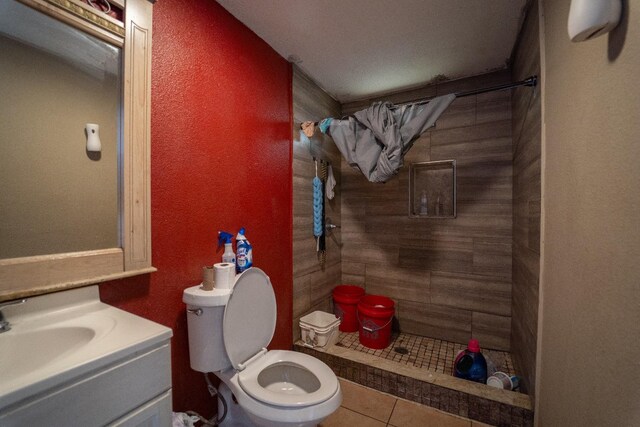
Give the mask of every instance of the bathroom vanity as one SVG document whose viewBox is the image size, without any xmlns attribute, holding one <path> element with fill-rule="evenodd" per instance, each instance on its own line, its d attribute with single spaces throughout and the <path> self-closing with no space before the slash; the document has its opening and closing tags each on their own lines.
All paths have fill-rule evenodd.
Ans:
<svg viewBox="0 0 640 427">
<path fill-rule="evenodd" d="M 42 426 L 127 426 L 164 427 L 172 424 L 170 345 L 171 329 L 102 303 L 96 285 L 27 299 L 24 303 L 1 308 L 4 319 L 10 323 L 10 330 L 0 333 L 0 423 L 3 427 Z"/>
</svg>

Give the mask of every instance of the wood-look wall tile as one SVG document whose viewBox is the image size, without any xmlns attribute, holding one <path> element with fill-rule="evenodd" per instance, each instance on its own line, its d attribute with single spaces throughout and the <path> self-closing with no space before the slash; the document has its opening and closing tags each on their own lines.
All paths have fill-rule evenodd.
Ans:
<svg viewBox="0 0 640 427">
<path fill-rule="evenodd" d="M 507 120 L 511 121 L 512 112 L 510 99 L 506 98 L 501 98 L 485 101 L 478 101 L 477 110 L 478 111 L 476 123 L 480 124 L 481 123 L 494 122 L 503 120 Z"/>
<path fill-rule="evenodd" d="M 341 220 L 342 229 L 342 233 L 350 233 L 363 234 L 365 231 L 365 224 L 364 219 L 363 221 L 364 216 L 351 216 L 343 214 Z"/>
<path fill-rule="evenodd" d="M 436 123 L 435 129 L 440 130 L 474 125 L 476 122 L 476 103 L 475 97 L 468 97 L 464 98 L 459 98 L 455 100 L 451 104 L 438 119 Z"/>
<path fill-rule="evenodd" d="M 379 247 L 390 246 L 397 246 L 398 242 L 398 239 L 396 235 L 390 235 L 379 233 L 370 233 L 359 231 L 360 230 L 343 229 L 342 234 L 342 238 L 343 244 L 348 243 L 352 245 L 364 247 L 371 246 Z"/>
<path fill-rule="evenodd" d="M 399 251 L 400 261 L 399 266 L 407 268 L 418 268 L 435 271 L 468 272 L 473 272 L 473 251 L 450 250 L 434 249 L 408 248 L 401 247 Z"/>
<path fill-rule="evenodd" d="M 299 177 L 303 179 L 312 180 L 315 175 L 315 170 L 313 161 L 306 159 L 302 159 L 294 157 L 293 162 L 293 173 L 294 177 Z"/>
<path fill-rule="evenodd" d="M 530 200 L 528 204 L 529 209 L 528 216 L 528 231 L 527 248 L 535 253 L 540 254 L 540 229 L 541 207 L 541 200 Z"/>
<path fill-rule="evenodd" d="M 529 234 L 529 200 L 526 198 L 514 198 L 513 205 L 514 210 L 513 215 L 513 234 L 514 242 L 517 242 L 519 245 L 528 246 Z"/>
<path fill-rule="evenodd" d="M 303 216 L 298 217 L 298 224 L 294 224 L 293 229 L 293 238 L 295 242 L 297 240 L 311 238 L 312 234 L 313 226 L 313 217 L 309 215 Z M 304 219 L 304 223 L 300 222 Z"/>
<path fill-rule="evenodd" d="M 342 217 L 350 217 L 363 218 L 365 215 L 368 198 L 367 197 L 361 198 L 354 198 L 356 197 L 346 200 L 341 198 L 341 213 Z"/>
<path fill-rule="evenodd" d="M 428 236 L 418 236 L 411 234 L 411 230 L 407 227 L 400 234 L 401 246 L 408 249 L 412 248 L 423 249 L 427 249 L 437 251 L 460 251 L 464 252 L 473 250 L 473 238 L 469 236 L 444 233 L 437 233 L 438 228 L 435 225 L 429 232 Z"/>
<path fill-rule="evenodd" d="M 513 256 L 512 269 L 513 283 L 511 335 L 512 339 L 513 359 L 522 378 L 522 387 L 533 396 L 535 395 L 535 376 L 538 312 L 539 260 L 540 197 L 541 113 L 540 90 L 514 90 L 512 94 L 513 143 L 513 183 L 514 204 L 513 223 Z M 514 50 L 513 79 L 520 80 L 540 72 L 538 9 L 537 2 L 532 2 L 523 25 L 518 44 Z"/>
<path fill-rule="evenodd" d="M 462 202 L 477 201 L 483 202 L 492 201 L 511 201 L 512 187 L 509 177 L 479 178 L 462 178 L 458 179 L 457 194 L 458 199 Z"/>
<path fill-rule="evenodd" d="M 403 268 L 391 265 L 370 265 L 366 265 L 365 282 L 365 288 L 368 294 L 374 294 L 383 295 L 396 300 L 401 299 L 426 303 L 430 302 L 430 272 L 424 270 Z"/>
<path fill-rule="evenodd" d="M 511 136 L 498 136 L 472 140 L 467 140 L 452 142 L 444 144 L 432 144 L 431 151 L 432 160 L 438 160 L 455 159 L 459 167 L 463 165 L 472 165 L 477 162 L 498 161 L 506 161 L 511 162 L 512 157 Z"/>
<path fill-rule="evenodd" d="M 344 271 L 341 277 L 341 284 L 351 285 L 355 285 L 364 287 L 365 285 L 365 275 L 363 274 L 354 274 L 344 273 Z"/>
<path fill-rule="evenodd" d="M 315 121 L 327 115 L 338 115 L 341 109 L 340 104 L 336 101 L 313 82 L 313 80 L 306 75 L 297 66 L 293 66 L 292 93 L 294 112 L 294 116 L 301 121 Z M 303 112 L 309 112 L 304 115 Z"/>
<path fill-rule="evenodd" d="M 522 261 L 523 256 L 520 255 L 518 246 L 514 248 L 513 269 L 513 283 L 518 285 L 512 286 L 512 314 L 517 321 L 523 323 L 522 330 L 527 332 L 526 337 L 535 337 L 537 334 L 537 323 L 533 323 L 530 319 L 537 319 L 539 290 L 538 287 L 538 276 L 528 268 Z M 526 251 L 526 249 L 521 250 Z"/>
<path fill-rule="evenodd" d="M 364 277 L 366 264 L 359 262 L 353 262 L 344 261 L 342 264 L 342 273 L 345 274 L 360 275 Z"/>
<path fill-rule="evenodd" d="M 436 146 L 448 144 L 498 138 L 507 137 L 511 136 L 511 120 L 497 121 L 499 122 L 486 123 L 458 128 L 440 130 L 436 129 L 431 132 L 431 145 L 432 149 Z"/>
<path fill-rule="evenodd" d="M 519 198 L 528 197 L 538 199 L 540 194 L 540 181 L 539 183 L 541 159 L 539 158 L 532 158 L 527 161 L 518 162 L 518 161 L 514 162 L 515 173 L 514 174 L 514 188 L 516 189 L 515 196 Z"/>
<path fill-rule="evenodd" d="M 337 182 L 341 183 L 341 157 L 336 147 L 328 137 L 318 132 L 310 139 L 300 137 L 300 122 L 307 120 L 316 121 L 320 118 L 339 115 L 341 106 L 294 66 L 293 87 L 293 100 L 294 122 L 292 132 L 293 140 L 293 272 L 294 340 L 300 337 L 298 325 L 299 317 L 311 311 L 315 307 L 329 307 L 331 290 L 341 279 L 340 232 L 335 232 L 327 242 L 327 258 L 324 267 L 320 264 L 315 248 L 315 240 L 312 233 L 313 211 L 312 179 L 315 175 L 314 157 L 331 161 Z M 325 203 L 326 215 L 339 223 L 341 210 L 340 202 L 342 198 L 338 186 L 336 199 Z"/>
<path fill-rule="evenodd" d="M 496 277 L 472 274 L 448 273 L 434 270 L 431 274 L 431 302 L 438 305 L 472 311 L 489 313 L 507 316 L 511 314 L 511 280 L 502 280 Z"/>
<path fill-rule="evenodd" d="M 497 241 L 491 238 L 475 238 L 473 245 L 473 257 L 474 273 L 481 275 L 497 276 L 509 281 L 509 286 L 511 282 L 512 270 L 511 260 L 512 260 L 512 242 Z"/>
<path fill-rule="evenodd" d="M 398 248 L 390 245 L 380 247 L 370 246 L 364 246 L 360 244 L 347 241 L 344 241 L 342 248 L 342 260 L 349 262 L 362 262 L 369 264 L 383 263 L 392 265 L 398 263 Z"/>
<path fill-rule="evenodd" d="M 313 281 L 310 285 L 310 301 L 311 305 L 315 305 L 327 299 L 331 299 L 332 291 L 335 285 L 339 284 L 341 281 L 341 267 L 340 263 L 327 263 L 322 271 L 323 276 L 322 280 Z"/>
<path fill-rule="evenodd" d="M 377 216 L 387 216 L 391 215 L 402 216 L 408 216 L 408 210 L 409 196 L 408 191 L 400 191 L 389 197 L 381 198 L 371 198 L 366 204 L 365 215 L 369 218 Z"/>
<path fill-rule="evenodd" d="M 327 262 L 323 268 L 319 266 L 306 274 L 299 275 L 294 275 L 294 280 L 295 284 L 294 288 L 293 297 L 294 315 L 299 316 L 308 312 L 310 306 L 316 304 L 325 298 L 329 298 L 333 287 L 341 281 L 341 269 L 340 262 Z"/>
<path fill-rule="evenodd" d="M 401 332 L 426 336 L 458 342 L 466 344 L 471 336 L 471 328 L 472 316 L 470 311 L 429 304 L 420 303 L 412 301 L 400 300 L 397 305 L 396 314 L 398 318 Z"/>
<path fill-rule="evenodd" d="M 311 282 L 314 280 L 321 280 L 321 275 L 316 272 L 312 272 L 305 275 L 295 276 L 296 285 L 293 290 L 293 317 L 299 317 L 305 314 L 310 306 L 310 294 Z"/>
<path fill-rule="evenodd" d="M 415 140 L 412 146 L 405 156 L 404 159 L 405 168 L 401 169 L 400 173 L 404 172 L 402 171 L 408 172 L 408 164 L 414 162 L 424 162 L 430 160 L 430 141 L 431 131 L 426 131 L 428 132 L 423 133 L 419 138 Z"/>
<path fill-rule="evenodd" d="M 465 178 L 471 179 L 484 178 L 498 178 L 507 177 L 511 178 L 513 175 L 512 160 L 492 160 L 470 159 L 462 159 L 457 162 L 457 175 L 458 181 Z"/>
<path fill-rule="evenodd" d="M 512 95 L 511 91 L 507 90 L 501 91 L 493 91 L 480 94 L 476 95 L 476 101 L 479 106 L 486 102 L 496 101 L 500 100 L 508 102 L 510 104 Z"/>
<path fill-rule="evenodd" d="M 367 215 L 365 218 L 365 231 L 368 235 L 379 236 L 382 238 L 383 242 L 397 243 L 398 239 L 398 228 L 403 227 L 409 220 L 407 212 L 409 208 L 405 208 L 405 210 L 397 209 L 398 214 L 388 215 L 377 215 L 379 216 Z"/>
<path fill-rule="evenodd" d="M 479 340 L 481 347 L 486 348 L 506 351 L 510 351 L 510 342 L 511 320 L 511 316 L 500 316 L 492 314 L 473 312 L 472 319 L 472 337 Z"/>
<path fill-rule="evenodd" d="M 478 199 L 472 200 L 457 200 L 457 213 L 464 216 L 500 216 L 511 217 L 513 213 L 513 206 L 510 200 L 498 200 L 492 199 L 488 200 Z"/>
<path fill-rule="evenodd" d="M 460 215 L 454 219 L 439 219 L 433 227 L 432 235 L 442 235 L 459 236 L 471 238 L 484 237 L 511 237 L 511 219 L 504 216 L 497 216 L 493 217 L 487 216 L 470 216 Z"/>
</svg>

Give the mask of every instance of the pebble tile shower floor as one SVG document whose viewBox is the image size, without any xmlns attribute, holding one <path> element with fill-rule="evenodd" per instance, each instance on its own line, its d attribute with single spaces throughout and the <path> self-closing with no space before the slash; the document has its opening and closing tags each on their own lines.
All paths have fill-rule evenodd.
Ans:
<svg viewBox="0 0 640 427">
<path fill-rule="evenodd" d="M 391 361 L 432 371 L 451 375 L 453 370 L 453 363 L 458 352 L 467 348 L 463 344 L 403 333 L 393 334 L 391 343 L 387 348 L 380 350 L 370 349 L 360 344 L 358 332 L 352 333 L 340 332 L 336 345 L 382 358 Z M 486 359 L 494 363 L 497 370 L 504 372 L 511 376 L 515 374 L 510 353 L 502 351 L 482 349 L 482 352 Z"/>
<path fill-rule="evenodd" d="M 533 427 L 533 408 L 527 394 L 499 389 L 452 377 L 453 360 L 459 351 L 464 349 L 466 345 L 408 334 L 393 335 L 390 345 L 386 349 L 376 350 L 361 346 L 357 333 L 339 333 L 336 344 L 325 348 L 310 348 L 301 341 L 294 343 L 294 350 L 312 355 L 327 364 L 338 377 L 407 400 L 458 416 L 492 425 L 508 427 Z M 483 354 L 495 364 L 496 368 L 509 374 L 513 374 L 513 366 L 509 353 L 483 349 Z"/>
</svg>

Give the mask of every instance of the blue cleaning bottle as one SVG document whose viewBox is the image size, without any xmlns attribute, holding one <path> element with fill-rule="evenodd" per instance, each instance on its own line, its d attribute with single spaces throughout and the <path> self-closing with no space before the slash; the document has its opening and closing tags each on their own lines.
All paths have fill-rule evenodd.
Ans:
<svg viewBox="0 0 640 427">
<path fill-rule="evenodd" d="M 236 236 L 236 249 L 237 253 L 236 260 L 236 271 L 238 274 L 253 266 L 252 257 L 252 247 L 248 240 L 246 239 L 245 234 L 245 228 L 241 228 Z"/>
<path fill-rule="evenodd" d="M 457 356 L 454 363 L 454 376 L 476 382 L 482 383 L 486 383 L 487 377 L 487 364 L 485 359 L 480 350 L 479 341 L 475 339 L 471 339 L 468 344 L 468 348 L 460 352 Z"/>
<path fill-rule="evenodd" d="M 231 263 L 236 264 L 236 257 L 232 247 L 232 241 L 233 235 L 229 233 L 223 231 L 219 231 L 218 234 L 219 245 L 224 244 L 224 252 L 222 256 L 222 263 Z"/>
</svg>

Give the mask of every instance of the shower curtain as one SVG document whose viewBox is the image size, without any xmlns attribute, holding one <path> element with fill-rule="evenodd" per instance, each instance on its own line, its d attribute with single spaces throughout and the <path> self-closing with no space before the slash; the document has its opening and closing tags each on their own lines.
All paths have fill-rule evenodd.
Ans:
<svg viewBox="0 0 640 427">
<path fill-rule="evenodd" d="M 455 98 L 455 93 L 434 98 L 426 103 L 420 103 L 398 106 L 388 103 L 378 102 L 344 120 L 328 119 L 323 120 L 319 126 L 321 130 L 331 136 L 340 151 L 350 166 L 357 168 L 372 182 L 385 182 L 395 175 L 402 166 L 404 156 L 419 136 L 434 124 Z"/>
</svg>

